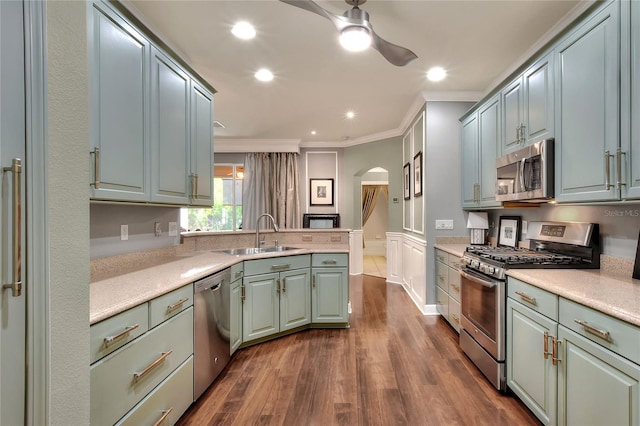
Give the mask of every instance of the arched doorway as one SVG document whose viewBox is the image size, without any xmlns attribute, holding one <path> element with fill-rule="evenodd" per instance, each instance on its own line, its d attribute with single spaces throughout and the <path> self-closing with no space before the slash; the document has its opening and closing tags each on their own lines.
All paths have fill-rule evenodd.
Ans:
<svg viewBox="0 0 640 426">
<path fill-rule="evenodd" d="M 386 278 L 386 234 L 388 227 L 389 192 L 388 187 L 388 171 L 380 166 L 367 171 L 361 178 L 361 214 L 363 237 L 363 274 Z"/>
</svg>

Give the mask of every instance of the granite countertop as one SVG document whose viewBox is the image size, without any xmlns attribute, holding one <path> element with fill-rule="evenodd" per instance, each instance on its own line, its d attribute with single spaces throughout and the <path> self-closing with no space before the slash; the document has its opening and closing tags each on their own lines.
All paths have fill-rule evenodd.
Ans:
<svg viewBox="0 0 640 426">
<path fill-rule="evenodd" d="M 239 262 L 247 260 L 294 255 L 316 253 L 349 253 L 348 245 L 341 244 L 331 245 L 323 244 L 313 248 L 294 244 L 288 245 L 297 249 L 284 252 L 237 256 L 227 254 L 220 251 L 199 251 L 178 255 L 170 259 L 160 259 L 157 264 L 144 269 L 92 282 L 90 286 L 90 324 L 96 323 L 182 286 L 231 266 Z"/>
<path fill-rule="evenodd" d="M 445 244 L 437 243 L 434 247 L 441 250 L 459 257 L 462 257 L 464 253 L 466 248 L 470 245 L 468 244 Z"/>
<path fill-rule="evenodd" d="M 506 274 L 510 276 L 565 298 L 602 312 L 640 327 L 640 280 L 608 275 L 599 270 L 551 269 L 509 269 Z"/>
</svg>

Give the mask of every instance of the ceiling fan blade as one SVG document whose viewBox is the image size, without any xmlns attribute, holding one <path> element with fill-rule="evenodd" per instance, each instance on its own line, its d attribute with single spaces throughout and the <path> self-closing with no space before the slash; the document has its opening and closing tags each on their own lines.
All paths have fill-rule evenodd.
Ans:
<svg viewBox="0 0 640 426">
<path fill-rule="evenodd" d="M 311 12 L 317 14 L 330 20 L 332 20 L 337 17 L 337 16 L 329 12 L 311 0 L 279 0 L 282 2 Z"/>
<path fill-rule="evenodd" d="M 403 66 L 415 59 L 417 59 L 417 55 L 409 49 L 396 45 L 381 38 L 372 29 L 372 47 L 379 51 L 391 64 L 398 66 Z"/>
</svg>

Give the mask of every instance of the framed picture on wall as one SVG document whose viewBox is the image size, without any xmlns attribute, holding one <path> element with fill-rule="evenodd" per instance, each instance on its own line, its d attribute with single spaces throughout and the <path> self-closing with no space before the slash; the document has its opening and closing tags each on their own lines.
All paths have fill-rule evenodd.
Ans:
<svg viewBox="0 0 640 426">
<path fill-rule="evenodd" d="M 334 206 L 334 178 L 327 178 L 325 179 L 310 179 L 310 206 Z"/>
<path fill-rule="evenodd" d="M 422 195 L 422 150 L 414 156 L 414 197 L 418 197 Z"/>
<path fill-rule="evenodd" d="M 499 219 L 499 225 L 498 246 L 502 246 L 517 247 L 520 236 L 520 224 L 521 218 L 518 216 L 501 216 Z"/>
<path fill-rule="evenodd" d="M 409 200 L 410 198 L 410 167 L 410 163 L 408 162 L 404 165 L 403 169 L 404 175 L 404 182 L 403 186 L 404 190 L 404 200 Z"/>
</svg>

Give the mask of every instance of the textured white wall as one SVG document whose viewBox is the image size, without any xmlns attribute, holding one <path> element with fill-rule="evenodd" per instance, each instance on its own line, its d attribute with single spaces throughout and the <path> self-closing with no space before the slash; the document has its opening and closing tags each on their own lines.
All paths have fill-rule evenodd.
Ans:
<svg viewBox="0 0 640 426">
<path fill-rule="evenodd" d="M 89 263 L 89 118 L 87 36 L 87 3 L 75 1 L 53 1 L 46 4 L 47 68 L 47 110 L 48 127 L 46 131 L 48 156 L 47 161 L 47 213 L 49 220 L 49 367 L 49 425 L 89 425 Z"/>
</svg>

